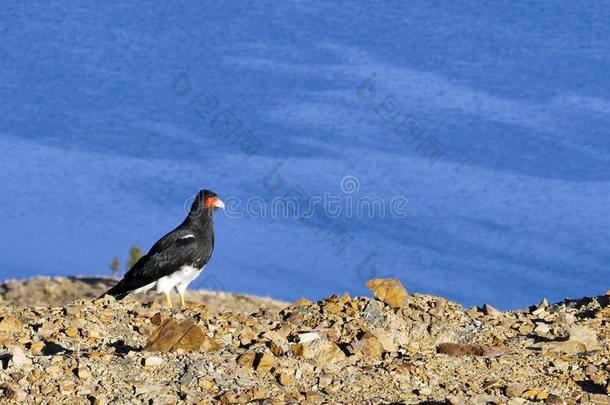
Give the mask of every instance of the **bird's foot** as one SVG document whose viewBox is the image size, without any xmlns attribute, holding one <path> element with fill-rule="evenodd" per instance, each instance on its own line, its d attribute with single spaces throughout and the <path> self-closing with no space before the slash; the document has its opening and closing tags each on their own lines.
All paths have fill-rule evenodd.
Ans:
<svg viewBox="0 0 610 405">
<path fill-rule="evenodd" d="M 169 310 L 173 309 L 173 305 L 170 294 L 169 293 L 165 293 L 166 303 Z"/>
<path fill-rule="evenodd" d="M 181 294 L 179 295 L 180 299 L 181 309 L 183 310 L 188 309 L 189 306 L 188 305 L 185 301 L 183 294 Z"/>
</svg>

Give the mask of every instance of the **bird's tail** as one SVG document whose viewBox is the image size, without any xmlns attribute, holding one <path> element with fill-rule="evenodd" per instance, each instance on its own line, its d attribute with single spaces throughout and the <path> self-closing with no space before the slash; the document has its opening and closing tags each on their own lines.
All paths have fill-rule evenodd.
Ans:
<svg viewBox="0 0 610 405">
<path fill-rule="evenodd" d="M 121 281 L 100 296 L 98 299 L 108 295 L 115 297 L 118 301 L 126 297 L 131 291 L 132 290 L 126 290 L 124 285 L 122 281 Z"/>
</svg>

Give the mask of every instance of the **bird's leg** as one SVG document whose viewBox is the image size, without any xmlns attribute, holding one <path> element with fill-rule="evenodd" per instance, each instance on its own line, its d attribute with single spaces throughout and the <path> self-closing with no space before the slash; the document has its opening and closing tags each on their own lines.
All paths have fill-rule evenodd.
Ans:
<svg viewBox="0 0 610 405">
<path fill-rule="evenodd" d="M 183 310 L 186 306 L 186 303 L 185 302 L 183 293 L 181 293 L 179 294 L 181 307 Z"/>
<path fill-rule="evenodd" d="M 166 302 L 169 309 L 172 309 L 173 307 L 173 306 L 170 294 L 169 293 L 165 293 Z"/>
</svg>

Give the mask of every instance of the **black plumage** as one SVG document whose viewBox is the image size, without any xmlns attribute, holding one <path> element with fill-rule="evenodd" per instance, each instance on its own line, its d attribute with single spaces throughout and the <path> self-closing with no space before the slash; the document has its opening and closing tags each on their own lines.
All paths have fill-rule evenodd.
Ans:
<svg viewBox="0 0 610 405">
<path fill-rule="evenodd" d="M 121 281 L 105 293 L 113 296 L 120 300 L 132 292 L 155 282 L 178 271 L 186 266 L 201 269 L 206 265 L 212 254 L 214 246 L 213 211 L 217 207 L 225 208 L 215 193 L 208 190 L 201 190 L 197 195 L 185 220 L 173 230 L 165 235 L 157 242 L 153 246 L 148 253 L 139 259 L 125 275 Z"/>
</svg>

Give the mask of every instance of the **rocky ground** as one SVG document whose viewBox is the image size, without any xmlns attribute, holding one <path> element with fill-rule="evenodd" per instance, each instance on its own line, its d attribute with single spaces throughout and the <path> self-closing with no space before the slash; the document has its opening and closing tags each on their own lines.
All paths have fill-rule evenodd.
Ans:
<svg viewBox="0 0 610 405">
<path fill-rule="evenodd" d="M 250 312 L 243 307 L 221 312 L 212 309 L 210 304 L 194 303 L 184 310 L 165 311 L 158 303 L 129 300 L 118 302 L 109 297 L 38 306 L 20 306 L 27 298 L 10 294 L 17 287 L 0 290 L 5 305 L 0 306 L 0 403 L 90 404 L 171 403 L 352 404 L 521 404 L 532 403 L 561 404 L 607 404 L 610 374 L 609 342 L 610 296 L 602 296 L 549 304 L 545 301 L 521 311 L 500 312 L 489 306 L 467 309 L 439 297 L 407 293 L 397 279 L 371 280 L 368 284 L 376 298 L 335 296 L 314 303 L 303 299 L 289 305 L 249 297 Z M 107 284 L 89 289 L 86 294 L 95 297 Z M 89 280 L 84 283 L 95 286 L 98 281 Z"/>
<path fill-rule="evenodd" d="M 95 299 L 119 281 L 115 278 L 101 277 L 56 277 L 52 278 L 40 276 L 24 280 L 9 280 L 0 284 L 0 304 L 5 304 L 23 306 L 37 306 L 66 304 L 79 299 L 88 298 Z M 185 298 L 190 302 L 204 304 L 213 312 L 219 312 L 228 311 L 244 313 L 257 312 L 260 308 L 279 310 L 289 304 L 268 298 L 246 295 L 204 290 L 192 291 L 188 290 Z M 155 300 L 161 301 L 158 295 L 151 293 L 140 295 L 128 296 L 125 300 L 137 300 L 143 303 L 149 303 Z"/>
</svg>

